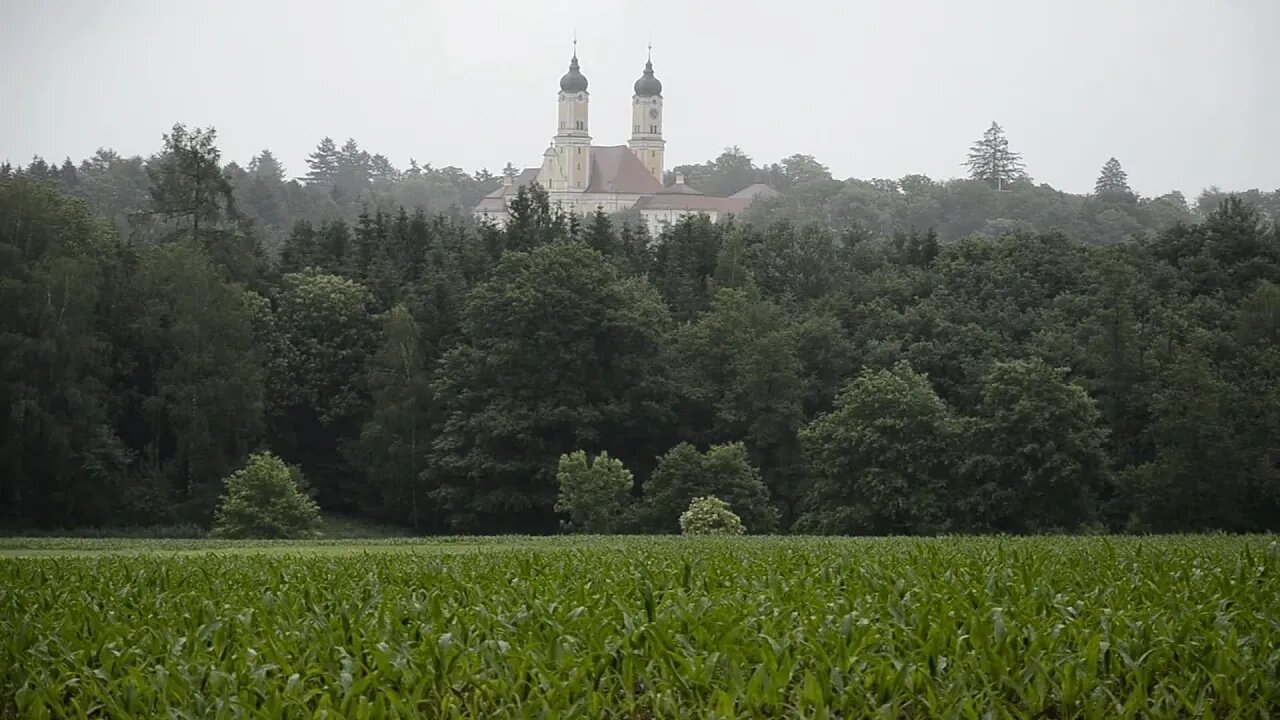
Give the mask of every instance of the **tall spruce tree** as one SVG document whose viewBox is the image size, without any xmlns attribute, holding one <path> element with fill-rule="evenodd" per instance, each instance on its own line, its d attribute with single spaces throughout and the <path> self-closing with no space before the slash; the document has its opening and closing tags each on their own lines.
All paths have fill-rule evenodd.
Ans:
<svg viewBox="0 0 1280 720">
<path fill-rule="evenodd" d="M 307 185 L 332 185 L 337 178 L 339 159 L 339 152 L 335 142 L 331 137 L 326 136 L 319 143 L 316 150 L 308 156 L 307 163 L 309 169 L 305 178 Z"/>
<path fill-rule="evenodd" d="M 985 182 L 998 190 L 1026 176 L 1025 167 L 1021 159 L 1021 155 L 1010 150 L 1008 141 L 1001 126 L 994 120 L 981 139 L 972 145 L 966 162 L 971 178 Z"/>
<path fill-rule="evenodd" d="M 220 162 L 221 154 L 216 145 L 216 131 L 212 128 L 190 130 L 181 124 L 177 124 L 164 137 L 164 148 L 160 155 L 147 164 L 147 172 L 152 184 L 151 193 L 153 210 L 166 218 L 179 221 L 198 241 L 201 237 L 202 223 L 206 231 L 235 212 L 231 186 L 222 170 Z"/>
<path fill-rule="evenodd" d="M 369 153 L 361 149 L 354 138 L 349 138 L 344 144 L 338 153 L 337 172 L 336 179 L 337 191 L 341 197 L 349 200 L 356 198 L 368 187 L 373 173 L 372 160 Z"/>
<path fill-rule="evenodd" d="M 1101 196 L 1111 195 L 1132 196 L 1132 191 L 1127 182 L 1127 175 L 1116 158 L 1112 156 L 1104 165 L 1095 184 L 1095 194 Z"/>
<path fill-rule="evenodd" d="M 242 214 L 237 209 L 232 186 L 221 165 L 221 154 L 216 144 L 216 132 L 212 127 L 189 129 L 181 124 L 175 124 L 170 133 L 164 134 L 164 150 L 147 163 L 146 170 L 151 183 L 151 216 L 166 219 L 169 224 L 160 237 L 170 241 L 191 237 L 234 280 L 247 281 L 256 275 L 259 253 L 254 237 L 249 233 Z"/>
<path fill-rule="evenodd" d="M 273 256 L 278 255 L 288 230 L 290 212 L 285 181 L 284 168 L 277 158 L 268 150 L 264 149 L 249 162 L 247 177 L 243 180 L 243 187 L 237 186 L 235 190 L 247 215 L 254 221 L 255 228 L 269 237 L 269 246 Z"/>
</svg>

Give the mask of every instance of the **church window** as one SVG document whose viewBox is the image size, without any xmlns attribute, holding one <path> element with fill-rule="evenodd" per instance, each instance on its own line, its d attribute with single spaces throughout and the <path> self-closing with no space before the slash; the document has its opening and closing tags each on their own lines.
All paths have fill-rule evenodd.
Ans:
<svg viewBox="0 0 1280 720">
<path fill-rule="evenodd" d="M 633 126 L 633 132 L 637 134 L 640 132 L 640 125 L 637 124 Z"/>
<path fill-rule="evenodd" d="M 576 129 L 581 130 L 583 129 L 583 122 L 582 120 L 578 120 L 577 122 L 576 120 Z"/>
</svg>

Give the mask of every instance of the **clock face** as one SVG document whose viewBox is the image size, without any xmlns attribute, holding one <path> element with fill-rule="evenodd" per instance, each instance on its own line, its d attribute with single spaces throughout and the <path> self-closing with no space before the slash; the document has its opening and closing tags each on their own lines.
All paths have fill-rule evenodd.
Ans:
<svg viewBox="0 0 1280 720">
<path fill-rule="evenodd" d="M 650 108 L 649 114 L 652 119 L 657 119 L 659 115 L 659 112 L 657 108 Z"/>
</svg>

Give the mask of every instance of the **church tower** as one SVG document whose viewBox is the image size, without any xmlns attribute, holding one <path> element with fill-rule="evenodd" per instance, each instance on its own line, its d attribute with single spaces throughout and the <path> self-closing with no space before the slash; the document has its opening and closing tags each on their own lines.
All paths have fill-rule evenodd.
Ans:
<svg viewBox="0 0 1280 720">
<path fill-rule="evenodd" d="M 560 80 L 560 90 L 558 96 L 558 128 L 553 143 L 559 177 L 549 179 L 550 191 L 584 192 L 589 184 L 590 165 L 589 104 L 588 81 L 581 72 L 576 52 L 576 41 L 568 71 Z"/>
<path fill-rule="evenodd" d="M 662 136 L 663 109 L 662 84 L 655 76 L 650 55 L 642 76 L 634 85 L 633 106 L 633 132 L 627 146 L 659 182 L 663 181 L 664 165 L 664 151 L 665 141 Z"/>
</svg>

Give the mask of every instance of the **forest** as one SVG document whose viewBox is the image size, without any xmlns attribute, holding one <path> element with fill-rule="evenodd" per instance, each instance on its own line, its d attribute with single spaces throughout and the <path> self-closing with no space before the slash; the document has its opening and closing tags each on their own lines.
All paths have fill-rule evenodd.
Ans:
<svg viewBox="0 0 1280 720">
<path fill-rule="evenodd" d="M 84 161 L 0 167 L 0 530 L 13 532 L 82 528 L 208 526 L 225 478 L 263 449 L 296 466 L 324 511 L 397 525 L 419 534 L 549 533 L 582 527 L 557 510 L 557 469 L 566 454 L 609 455 L 630 472 L 632 511 L 607 520 L 606 532 L 669 532 L 690 495 L 716 494 L 728 500 L 750 531 L 842 534 L 1262 531 L 1280 530 L 1280 191 L 1142 197 L 1130 189 L 1118 160 L 1107 160 L 1092 194 L 1072 194 L 1033 182 L 994 125 L 970 153 L 968 179 L 836 180 L 818 160 L 800 154 L 763 167 L 734 147 L 708 163 L 672 168 L 710 195 L 766 181 L 782 193 L 726 223 L 691 217 L 653 237 L 629 215 L 564 216 L 535 188 L 519 195 L 503 228 L 473 221 L 468 210 L 501 176 L 412 163 L 404 171 L 350 141 L 322 140 L 297 180 L 266 150 L 243 166 L 223 160 L 214 131 L 175 125 L 151 157 L 124 157 L 105 148 Z"/>
</svg>

